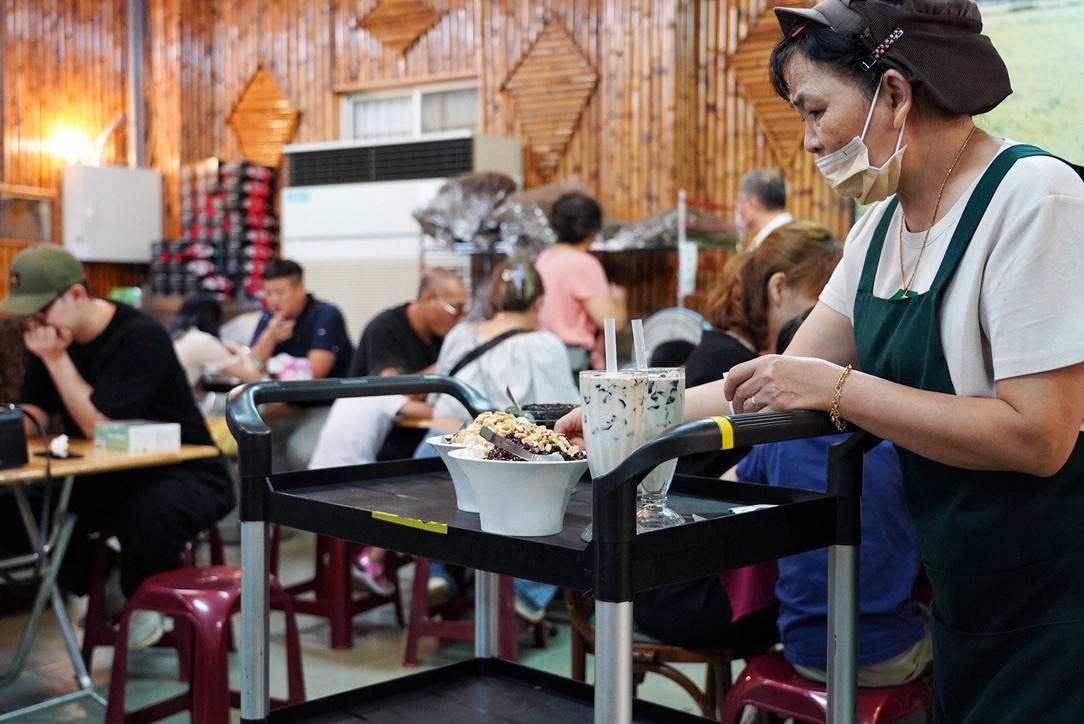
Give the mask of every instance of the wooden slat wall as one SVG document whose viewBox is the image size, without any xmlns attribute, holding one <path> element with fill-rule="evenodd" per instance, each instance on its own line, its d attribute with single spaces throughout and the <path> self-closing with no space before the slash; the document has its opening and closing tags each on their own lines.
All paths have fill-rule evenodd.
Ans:
<svg viewBox="0 0 1084 724">
<path fill-rule="evenodd" d="M 91 142 L 126 111 L 126 9 L 123 0 L 100 2 L 65 0 L 0 0 L 0 178 L 1 182 L 59 191 L 64 160 L 51 152 L 51 142 L 57 132 L 65 128 L 83 132 Z M 139 284 L 139 277 L 129 265 L 87 264 L 86 269 L 91 292 L 104 296 L 114 286 Z M 105 141 L 101 159 L 103 163 L 124 163 L 126 152 L 126 131 L 122 125 Z M 6 269 L 12 259 L 27 242 L 0 239 L 0 269 Z M 7 295 L 6 274 L 0 276 L 0 293 Z M 60 208 L 54 208 L 54 216 L 59 218 Z"/>
<path fill-rule="evenodd" d="M 769 3 L 762 0 L 727 0 L 723 2 L 699 2 L 695 20 L 697 41 L 700 45 L 696 77 L 702 96 L 685 99 L 685 117 L 696 118 L 696 132 L 690 142 L 693 149 L 692 157 L 701 161 L 680 172 L 692 195 L 729 203 L 736 195 L 737 184 L 742 174 L 751 169 L 763 166 L 773 166 L 782 168 L 788 184 L 788 208 L 796 217 L 814 220 L 825 225 L 842 238 L 851 224 L 851 208 L 836 196 L 822 179 L 810 155 L 799 150 L 793 157 L 793 165 L 787 166 L 775 156 L 766 142 L 750 103 L 746 101 L 727 62 L 729 56 L 737 51 L 747 29 L 762 13 L 771 12 Z M 801 144 L 801 137 L 794 137 L 795 147 Z"/>
<path fill-rule="evenodd" d="M 766 10 L 766 0 L 427 0 L 442 18 L 402 55 L 391 50 L 357 24 L 379 0 L 221 0 L 212 3 L 183 0 L 148 0 L 145 57 L 148 164 L 165 173 L 165 234 L 179 232 L 177 172 L 179 165 L 209 156 L 239 157 L 239 144 L 225 120 L 258 66 L 268 69 L 301 116 L 296 142 L 323 141 L 338 137 L 338 93 L 469 77 L 479 78 L 482 98 L 481 119 L 484 132 L 521 137 L 520 121 L 501 86 L 548 21 L 561 22 L 601 78 L 557 171 L 556 178 L 575 175 L 597 194 L 610 218 L 635 220 L 674 205 L 677 189 L 685 187 L 690 195 L 724 203 L 732 201 L 740 174 L 759 165 L 779 165 L 727 63 L 750 24 Z M 124 111 L 126 0 L 0 0 L 4 13 L 0 41 L 0 182 L 57 189 L 61 163 L 46 152 L 44 143 L 57 123 L 68 122 L 93 136 Z M 793 214 L 818 220 L 842 234 L 849 223 L 849 209 L 831 195 L 806 154 L 798 152 L 787 172 Z M 672 291 L 638 284 L 631 301 L 637 310 L 673 304 Z M 105 163 L 124 162 L 125 140 L 123 127 L 106 144 Z M 527 182 L 532 185 L 541 179 L 527 157 Z"/>
<path fill-rule="evenodd" d="M 67 127 L 84 132 L 91 141 L 125 111 L 126 53 L 125 3 L 121 0 L 105 2 L 62 0 L 0 0 L 4 36 L 0 49 L 3 59 L 0 143 L 3 147 L 0 182 L 54 189 L 58 188 L 63 161 L 50 153 L 50 143 L 58 130 Z M 106 142 L 102 160 L 106 163 L 123 162 L 126 145 L 123 127 Z"/>
</svg>

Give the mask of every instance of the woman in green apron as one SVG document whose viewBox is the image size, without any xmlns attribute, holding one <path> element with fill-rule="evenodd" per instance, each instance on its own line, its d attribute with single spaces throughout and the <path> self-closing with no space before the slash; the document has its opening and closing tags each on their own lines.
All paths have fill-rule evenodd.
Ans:
<svg viewBox="0 0 1084 724">
<path fill-rule="evenodd" d="M 724 396 L 740 411 L 815 409 L 828 411 L 842 430 L 847 420 L 896 444 L 904 466 L 906 493 L 936 597 L 933 609 L 934 681 L 939 722 L 1084 722 L 1084 685 L 1079 676 L 1084 639 L 1084 441 L 1084 183 L 1072 166 L 1034 149 L 977 130 L 971 117 L 995 106 L 1011 92 L 1004 64 L 982 31 L 978 9 L 968 0 L 825 0 L 812 9 L 776 8 L 784 36 L 771 55 L 772 84 L 804 119 L 805 145 L 827 180 L 841 195 L 874 205 L 850 231 L 843 260 L 785 356 L 763 357 L 732 369 L 727 379 L 688 392 L 687 417 L 716 413 Z"/>
</svg>

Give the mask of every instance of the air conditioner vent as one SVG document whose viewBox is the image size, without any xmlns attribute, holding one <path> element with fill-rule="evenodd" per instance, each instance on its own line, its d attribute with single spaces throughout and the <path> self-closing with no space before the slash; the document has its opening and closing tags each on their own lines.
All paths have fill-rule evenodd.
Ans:
<svg viewBox="0 0 1084 724">
<path fill-rule="evenodd" d="M 347 147 L 329 149 L 288 151 L 287 156 L 287 185 L 291 187 L 365 182 L 388 181 L 451 177 L 471 172 L 473 168 L 473 143 L 471 137 L 384 145 Z"/>
</svg>

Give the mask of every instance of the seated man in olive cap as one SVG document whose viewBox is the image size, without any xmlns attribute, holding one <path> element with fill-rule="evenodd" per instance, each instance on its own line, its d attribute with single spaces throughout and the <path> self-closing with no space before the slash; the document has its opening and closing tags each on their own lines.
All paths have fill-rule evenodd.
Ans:
<svg viewBox="0 0 1084 724">
<path fill-rule="evenodd" d="M 81 263 L 59 245 L 41 244 L 22 250 L 13 260 L 8 273 L 10 294 L 0 302 L 0 311 L 26 317 L 26 373 L 19 400 L 22 409 L 42 424 L 74 437 L 92 439 L 97 420 L 140 419 L 179 423 L 182 443 L 211 445 L 212 441 L 165 329 L 155 320 L 130 306 L 90 296 Z M 87 534 L 107 529 L 113 531 L 121 546 L 120 590 L 128 598 L 147 576 L 179 567 L 184 544 L 226 514 L 234 504 L 233 488 L 223 459 L 218 457 L 159 467 L 81 477 L 73 488 L 70 509 L 79 516 L 58 580 L 70 592 L 81 595 L 87 593 L 92 549 Z M 141 610 L 131 616 L 129 640 L 137 648 L 153 644 L 163 634 L 161 615 Z M 6 548 L 27 544 L 13 504 L 0 506 L 0 543 Z M 27 421 L 28 435 L 36 434 L 36 426 Z"/>
</svg>

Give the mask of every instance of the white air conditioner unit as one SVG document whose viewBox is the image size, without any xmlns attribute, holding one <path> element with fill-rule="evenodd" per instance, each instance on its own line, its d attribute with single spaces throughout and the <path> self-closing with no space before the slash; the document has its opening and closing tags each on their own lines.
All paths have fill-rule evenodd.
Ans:
<svg viewBox="0 0 1084 724">
<path fill-rule="evenodd" d="M 480 135 L 451 135 L 432 139 L 380 143 L 343 142 L 287 145 L 287 184 L 281 191 L 281 227 L 282 255 L 298 262 L 305 269 L 306 285 L 317 297 L 335 303 L 343 311 L 351 337 L 356 341 L 365 325 L 381 310 L 415 298 L 421 271 L 421 230 L 411 213 L 427 204 L 447 179 L 470 172 L 497 171 L 522 180 L 522 146 L 517 140 Z"/>
</svg>

